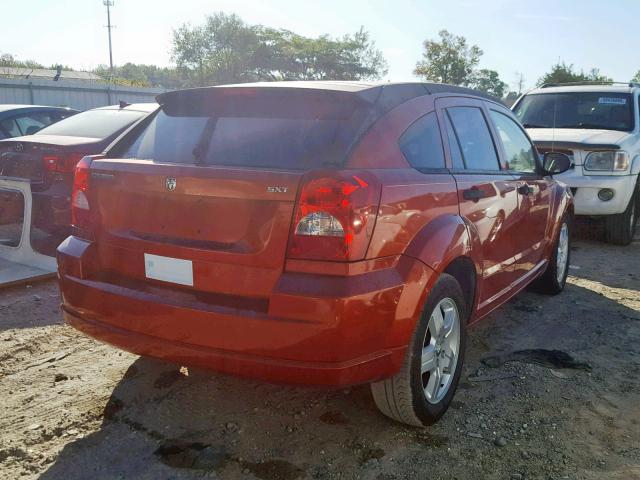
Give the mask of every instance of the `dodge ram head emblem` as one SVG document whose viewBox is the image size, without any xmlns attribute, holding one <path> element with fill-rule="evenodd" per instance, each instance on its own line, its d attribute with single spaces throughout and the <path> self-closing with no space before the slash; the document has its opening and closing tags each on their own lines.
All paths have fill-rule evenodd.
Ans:
<svg viewBox="0 0 640 480">
<path fill-rule="evenodd" d="M 173 191 L 175 190 L 177 185 L 177 181 L 176 178 L 171 177 L 167 177 L 166 180 L 166 187 L 167 191 Z"/>
</svg>

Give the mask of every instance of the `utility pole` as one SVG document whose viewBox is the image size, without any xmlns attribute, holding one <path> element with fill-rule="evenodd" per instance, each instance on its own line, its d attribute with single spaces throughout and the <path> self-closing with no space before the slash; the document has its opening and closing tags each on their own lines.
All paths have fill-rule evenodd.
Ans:
<svg viewBox="0 0 640 480">
<path fill-rule="evenodd" d="M 111 24 L 110 15 L 110 9 L 114 4 L 113 0 L 103 0 L 103 5 L 107 6 L 107 14 L 108 24 L 107 24 L 109 44 L 110 73 L 111 81 L 113 81 L 114 75 L 113 65 L 112 46 L 111 31 L 113 27 Z"/>
<path fill-rule="evenodd" d="M 524 76 L 522 72 L 516 72 L 516 76 L 517 80 L 516 82 L 518 89 L 518 95 L 521 95 L 524 85 Z"/>
</svg>

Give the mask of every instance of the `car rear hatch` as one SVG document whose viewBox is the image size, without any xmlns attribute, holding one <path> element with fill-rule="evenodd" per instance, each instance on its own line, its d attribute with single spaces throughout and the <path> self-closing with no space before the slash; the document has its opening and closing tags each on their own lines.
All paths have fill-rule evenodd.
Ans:
<svg viewBox="0 0 640 480">
<path fill-rule="evenodd" d="M 101 159 L 92 161 L 89 178 L 89 200 L 98 264 L 95 269 L 104 280 L 138 289 L 170 287 L 173 292 L 181 288 L 208 298 L 213 302 L 233 306 L 242 299 L 242 307 L 266 311 L 270 294 L 283 269 L 297 192 L 305 171 L 341 165 L 370 115 L 371 101 L 351 92 L 293 88 L 216 87 L 169 93 L 159 97 L 162 109 L 140 125 Z"/>
</svg>

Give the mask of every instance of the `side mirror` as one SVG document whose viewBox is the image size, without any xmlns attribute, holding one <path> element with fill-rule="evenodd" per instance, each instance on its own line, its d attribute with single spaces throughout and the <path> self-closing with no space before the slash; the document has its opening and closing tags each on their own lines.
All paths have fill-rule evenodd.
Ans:
<svg viewBox="0 0 640 480">
<path fill-rule="evenodd" d="M 558 174 L 568 171 L 572 166 L 572 162 L 569 156 L 563 153 L 557 152 L 546 152 L 543 157 L 543 169 L 546 173 L 550 175 Z"/>
</svg>

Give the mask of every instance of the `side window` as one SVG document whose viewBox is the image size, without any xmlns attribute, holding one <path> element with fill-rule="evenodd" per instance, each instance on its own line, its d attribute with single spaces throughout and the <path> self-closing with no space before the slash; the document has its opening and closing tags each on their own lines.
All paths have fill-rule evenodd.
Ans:
<svg viewBox="0 0 640 480">
<path fill-rule="evenodd" d="M 500 165 L 494 144 L 482 110 L 476 107 L 452 107 L 447 109 L 461 149 L 463 159 L 466 169 L 471 170 L 477 170 L 496 171 L 500 170 Z"/>
<path fill-rule="evenodd" d="M 452 161 L 452 165 L 454 169 L 464 169 L 465 167 L 461 152 L 458 138 L 456 133 L 451 123 L 451 120 L 448 113 L 446 111 L 444 115 L 446 126 L 447 133 Z"/>
<path fill-rule="evenodd" d="M 438 122 L 435 112 L 431 112 L 416 121 L 404 132 L 399 141 L 399 146 L 406 158 L 413 167 L 418 169 L 422 168 L 425 169 L 444 168 L 445 166 L 443 149 Z"/>
<path fill-rule="evenodd" d="M 494 110 L 490 110 L 490 114 L 493 120 L 506 154 L 507 165 L 508 169 L 520 172 L 536 172 L 535 152 L 530 142 L 520 127 L 510 118 L 506 115 Z"/>
<path fill-rule="evenodd" d="M 0 127 L 3 131 L 9 137 L 14 137 L 21 136 L 22 134 L 16 123 L 15 119 L 11 118 L 9 119 L 5 119 L 0 122 Z"/>
<path fill-rule="evenodd" d="M 54 123 L 49 113 L 32 113 L 26 115 L 17 117 L 16 121 L 20 129 L 24 135 L 30 135 L 35 133 L 49 124 Z"/>
</svg>

